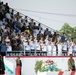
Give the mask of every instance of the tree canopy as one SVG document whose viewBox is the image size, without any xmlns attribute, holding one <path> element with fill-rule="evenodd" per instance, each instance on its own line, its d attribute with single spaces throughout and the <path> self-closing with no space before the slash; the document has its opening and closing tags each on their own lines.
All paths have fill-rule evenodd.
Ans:
<svg viewBox="0 0 76 75">
<path fill-rule="evenodd" d="M 65 33 L 68 39 L 69 38 L 74 38 L 76 41 L 76 25 L 75 27 L 71 27 L 68 23 L 64 23 L 64 24 L 60 30 L 59 31 L 60 34 Z"/>
</svg>

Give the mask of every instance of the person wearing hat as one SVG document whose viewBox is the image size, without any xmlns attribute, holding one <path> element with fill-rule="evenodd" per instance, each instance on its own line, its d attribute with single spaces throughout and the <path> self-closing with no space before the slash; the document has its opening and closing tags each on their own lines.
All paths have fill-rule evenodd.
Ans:
<svg viewBox="0 0 76 75">
<path fill-rule="evenodd" d="M 70 54 L 70 58 L 68 60 L 68 70 L 71 71 L 75 71 L 75 62 L 73 58 L 72 54 Z"/>
<path fill-rule="evenodd" d="M 2 59 L 2 56 L 0 54 L 0 75 L 4 75 L 5 74 L 5 70 L 4 63 Z"/>
</svg>

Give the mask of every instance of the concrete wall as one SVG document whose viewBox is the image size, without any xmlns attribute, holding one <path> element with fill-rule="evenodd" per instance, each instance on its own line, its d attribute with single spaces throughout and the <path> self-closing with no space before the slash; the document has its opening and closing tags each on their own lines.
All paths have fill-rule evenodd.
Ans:
<svg viewBox="0 0 76 75">
<path fill-rule="evenodd" d="M 62 69 L 62 71 L 67 71 L 68 70 L 67 61 L 69 58 L 70 57 L 22 57 L 20 58 L 22 62 L 22 75 L 36 75 L 34 68 L 35 68 L 35 64 L 37 60 L 43 60 L 44 62 L 49 59 L 54 61 L 57 65 L 58 68 Z M 15 65 L 16 63 L 15 64 L 16 57 L 5 57 L 5 59 L 13 63 L 14 66 L 10 68 L 12 68 L 15 69 Z M 75 63 L 76 65 L 76 57 L 74 57 Z M 8 67 L 10 67 L 12 65 L 9 63 Z M 13 71 L 15 71 L 14 69 Z M 6 62 L 6 61 L 5 60 L 5 62 Z M 7 63 L 6 64 L 7 66 Z M 14 67 L 14 68 L 13 68 L 13 67 Z"/>
</svg>

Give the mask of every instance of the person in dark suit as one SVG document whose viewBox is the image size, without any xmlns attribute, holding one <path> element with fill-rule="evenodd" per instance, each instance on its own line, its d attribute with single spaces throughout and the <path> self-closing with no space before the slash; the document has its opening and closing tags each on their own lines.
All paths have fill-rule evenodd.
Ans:
<svg viewBox="0 0 76 75">
<path fill-rule="evenodd" d="M 4 63 L 2 59 L 2 56 L 0 54 L 0 75 L 4 75 L 5 73 L 5 68 Z"/>
</svg>

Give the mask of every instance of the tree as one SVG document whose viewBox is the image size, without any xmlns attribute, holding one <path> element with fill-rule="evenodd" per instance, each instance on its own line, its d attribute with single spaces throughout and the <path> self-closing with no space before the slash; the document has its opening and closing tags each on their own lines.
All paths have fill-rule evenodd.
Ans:
<svg viewBox="0 0 76 75">
<path fill-rule="evenodd" d="M 64 23 L 64 24 L 60 30 L 61 35 L 63 33 L 65 33 L 68 39 L 69 39 L 69 35 L 71 38 L 72 31 L 73 33 L 73 29 L 68 23 Z"/>
<path fill-rule="evenodd" d="M 73 29 L 73 34 L 72 35 L 74 39 L 75 42 L 76 40 L 76 25 Z"/>
</svg>

